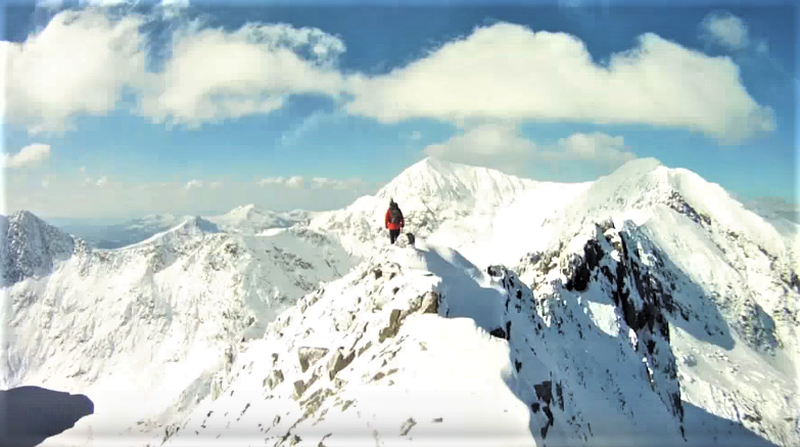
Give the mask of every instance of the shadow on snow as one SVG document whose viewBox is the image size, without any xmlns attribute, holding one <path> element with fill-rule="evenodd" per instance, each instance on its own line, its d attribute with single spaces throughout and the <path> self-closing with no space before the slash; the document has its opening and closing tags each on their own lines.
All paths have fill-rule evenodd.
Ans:
<svg viewBox="0 0 800 447">
<path fill-rule="evenodd" d="M 23 386 L 6 390 L 0 391 L 0 446 L 7 447 L 32 447 L 41 443 L 46 439 L 73 427 L 77 421 L 83 417 L 94 413 L 94 403 L 85 395 L 72 395 L 66 392 L 60 392 L 34 386 Z"/>
</svg>

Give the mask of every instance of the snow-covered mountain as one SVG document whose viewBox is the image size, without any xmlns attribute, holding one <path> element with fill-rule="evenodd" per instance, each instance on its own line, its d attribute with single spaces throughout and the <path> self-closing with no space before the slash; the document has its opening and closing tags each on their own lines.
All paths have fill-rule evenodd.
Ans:
<svg viewBox="0 0 800 447">
<path fill-rule="evenodd" d="M 66 232 L 78 236 L 95 248 L 110 249 L 120 248 L 146 240 L 156 234 L 166 231 L 196 216 L 176 216 L 172 214 L 154 214 L 121 223 L 109 225 L 66 224 L 57 226 Z M 207 221 L 216 224 L 220 231 L 236 234 L 253 235 L 269 235 L 277 233 L 298 223 L 310 220 L 317 213 L 304 210 L 294 210 L 286 212 L 277 212 L 261 209 L 253 204 L 236 207 L 226 214 L 202 217 Z"/>
<path fill-rule="evenodd" d="M 220 445 L 321 445 L 468 444 L 473 437 L 498 445 L 800 445 L 799 393 L 800 261 L 796 255 L 799 225 L 786 220 L 781 227 L 749 210 L 721 188 L 684 169 L 670 169 L 651 159 L 635 160 L 597 181 L 578 184 L 542 183 L 430 158 L 411 166 L 374 196 L 362 197 L 343 210 L 302 216 L 281 229 L 254 232 L 252 222 L 269 222 L 276 215 L 245 206 L 218 218 L 196 218 L 123 250 L 93 251 L 78 243 L 35 243 L 52 248 L 38 265 L 48 277 L 12 287 L 17 302 L 57 302 L 18 315 L 16 324 L 25 324 L 34 359 L 66 338 L 65 331 L 32 335 L 41 322 L 25 322 L 57 305 L 73 310 L 76 290 L 120 291 L 113 305 L 88 292 L 89 302 L 111 309 L 131 309 L 88 322 L 99 340 L 114 339 L 113 348 L 99 342 L 91 355 L 138 341 L 123 356 L 109 354 L 102 364 L 112 378 L 96 390 L 152 390 L 158 402 L 136 416 L 141 422 L 124 433 L 126 445 L 216 443 Z M 307 283 L 292 290 L 279 266 L 293 258 L 262 259 L 270 243 L 302 255 L 326 284 Z M 400 204 L 418 246 L 389 246 L 382 218 L 390 197 Z M 315 289 L 278 316 L 254 286 L 265 278 L 299 295 Z M 72 275 L 65 267 L 96 256 L 107 256 L 98 265 L 142 267 L 126 277 L 107 266 L 87 272 L 85 289 L 58 285 Z M 108 404 L 58 440 L 83 445 L 92 431 L 121 418 Z M 252 310 L 269 329 L 244 330 Z M 122 321 L 126 339 L 106 335 L 113 321 Z M 57 355 L 50 372 L 54 377 L 70 362 Z M 76 314 L 66 313 L 71 333 L 90 333 L 75 330 Z M 70 392 L 82 391 L 64 381 Z"/>
<path fill-rule="evenodd" d="M 347 209 L 318 216 L 311 226 L 335 232 L 350 250 L 378 245 L 356 271 L 310 295 L 278 318 L 265 338 L 238 355 L 216 399 L 208 399 L 188 418 L 167 426 L 160 436 L 179 446 L 201 437 L 229 445 L 245 445 L 258 439 L 270 445 L 426 444 L 465 436 L 465 428 L 496 439 L 493 444 L 554 445 L 797 445 L 800 441 L 798 378 L 798 340 L 800 288 L 795 253 L 796 239 L 745 208 L 719 187 L 688 171 L 668 168 L 651 159 L 630 162 L 611 175 L 587 184 L 547 185 L 506 179 L 495 172 L 427 160 L 408 169 L 374 197 L 364 197 Z M 381 247 L 383 203 L 390 196 L 399 202 L 420 237 L 418 247 Z M 465 221 L 472 217 L 467 206 L 481 201 L 496 232 L 467 245 L 470 259 L 430 241 L 477 234 Z M 516 267 L 522 282 L 506 267 L 490 265 L 501 260 Z"/>
<path fill-rule="evenodd" d="M 562 201 L 584 188 L 584 184 L 566 184 L 539 182 L 508 175 L 496 170 L 448 162 L 429 157 L 409 167 L 374 195 L 361 197 L 345 209 L 321 213 L 311 219 L 310 228 L 331 233 L 337 236 L 346 249 L 359 256 L 366 256 L 376 248 L 389 245 L 387 231 L 384 227 L 384 217 L 390 198 L 398 202 L 405 216 L 406 222 L 405 230 L 429 241 L 455 248 L 464 249 L 493 235 L 496 230 L 496 217 L 523 195 L 534 195 L 542 199 L 543 209 L 525 218 L 533 228 L 548 212 L 546 203 L 553 205 L 552 197 L 557 197 Z"/>
<path fill-rule="evenodd" d="M 106 225 L 79 223 L 52 224 L 65 232 L 76 236 L 85 241 L 94 248 L 111 249 L 123 247 L 131 244 L 140 242 L 158 233 L 166 231 L 186 220 L 193 218 L 193 216 L 177 216 L 170 214 L 155 214 L 124 222 Z"/>
<path fill-rule="evenodd" d="M 214 374 L 222 367 L 234 344 L 262 336 L 267 323 L 305 293 L 312 291 L 323 281 L 339 277 L 353 266 L 349 255 L 332 240 L 307 230 L 288 232 L 269 237 L 234 235 L 219 232 L 215 224 L 198 217 L 184 221 L 175 227 L 134 245 L 114 250 L 91 249 L 81 240 L 68 235 L 27 212 L 18 212 L 3 221 L 4 294 L 2 387 L 28 384 L 85 393 L 95 402 L 95 414 L 83 423 L 112 433 L 121 432 L 136 421 L 168 411 L 177 410 L 206 394 Z"/>
<path fill-rule="evenodd" d="M 148 445 L 187 446 L 199 441 L 229 446 L 260 444 L 279 446 L 426 445 L 464 445 L 477 438 L 484 445 L 692 445 L 796 445 L 799 433 L 789 419 L 798 401 L 786 376 L 774 375 L 753 363 L 738 364 L 743 375 L 766 374 L 753 388 L 779 377 L 776 390 L 786 402 L 763 402 L 761 408 L 736 401 L 686 400 L 686 389 L 710 391 L 702 386 L 681 384 L 697 377 L 725 376 L 708 368 L 708 361 L 727 362 L 717 353 L 706 356 L 681 349 L 697 338 L 724 346 L 734 340 L 731 332 L 717 325 L 706 334 L 696 332 L 703 323 L 724 324 L 710 303 L 691 295 L 693 285 L 650 241 L 646 231 L 628 220 L 618 230 L 611 221 L 589 225 L 555 256 L 529 265 L 544 277 L 533 291 L 508 268 L 493 265 L 482 271 L 456 251 L 423 243 L 416 247 L 384 247 L 345 276 L 308 295 L 272 323 L 266 336 L 232 358 L 229 376 L 186 418 L 165 426 Z M 708 392 L 709 396 L 726 398 L 729 389 Z M 678 321 L 685 312 L 694 323 Z"/>
<path fill-rule="evenodd" d="M 275 234 L 300 222 L 307 221 L 316 213 L 302 210 L 295 210 L 287 212 L 276 212 L 269 210 L 263 210 L 253 204 L 237 207 L 224 215 L 207 217 L 208 220 L 215 223 L 225 232 L 241 234 Z"/>
</svg>

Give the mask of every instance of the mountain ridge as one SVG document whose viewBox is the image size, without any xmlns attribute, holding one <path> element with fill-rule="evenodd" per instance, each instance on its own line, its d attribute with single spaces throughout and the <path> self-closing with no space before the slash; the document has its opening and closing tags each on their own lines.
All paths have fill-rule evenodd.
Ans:
<svg viewBox="0 0 800 447">
<path fill-rule="evenodd" d="M 340 436 L 324 437 L 337 423 L 355 427 L 370 417 L 379 422 L 362 433 L 391 443 L 395 432 L 411 433 L 416 442 L 442 437 L 440 418 L 409 401 L 388 413 L 359 389 L 402 401 L 403 388 L 419 399 L 436 390 L 489 421 L 474 427 L 503 427 L 523 442 L 601 443 L 603 437 L 627 436 L 656 443 L 655 431 L 679 444 L 708 445 L 714 437 L 724 444 L 739 435 L 747 445 L 791 445 L 800 440 L 800 423 L 791 410 L 800 407 L 797 385 L 791 381 L 800 359 L 798 344 L 800 281 L 791 258 L 793 241 L 719 188 L 693 173 L 646 159 L 633 161 L 596 182 L 564 185 L 515 178 L 492 170 L 427 160 L 414 164 L 373 196 L 363 196 L 344 209 L 313 215 L 267 237 L 252 231 L 226 232 L 226 226 L 198 216 L 184 221 L 146 243 L 116 250 L 95 250 L 36 283 L 38 288 L 11 290 L 18 325 L 32 318 L 28 333 L 58 325 L 59 312 L 82 305 L 63 278 L 74 273 L 89 282 L 108 275 L 104 268 L 136 265 L 112 291 L 139 290 L 111 301 L 134 303 L 119 312 L 110 310 L 105 320 L 121 319 L 127 332 L 141 315 L 154 326 L 137 340 L 144 346 L 152 345 L 168 316 L 202 315 L 212 326 L 205 331 L 184 330 L 158 343 L 161 353 L 142 357 L 141 365 L 156 369 L 173 357 L 182 367 L 180 387 L 141 417 L 140 433 L 173 444 L 193 440 L 211 426 L 228 444 L 240 442 L 226 435 L 228 425 L 280 445 L 353 445 Z M 260 327 L 249 328 L 253 306 L 271 292 L 242 289 L 244 283 L 258 283 L 267 271 L 289 276 L 283 265 L 304 273 L 326 268 L 323 283 L 296 276 L 297 283 L 272 289 L 296 288 L 295 298 L 285 298 L 280 307 L 261 308 Z M 406 214 L 407 229 L 418 235 L 416 246 L 388 244 L 382 218 L 389 197 L 396 198 Z M 507 407 L 481 407 L 457 390 L 475 390 L 478 383 L 490 383 Z M 102 368 L 88 364 L 69 369 L 75 353 L 56 368 L 79 377 L 103 377 Z M 90 324 L 77 332 L 98 354 L 103 346 Z M 85 421 L 68 436 L 81 436 L 92 424 L 111 423 L 111 415 Z M 471 379 L 449 381 L 436 371 L 476 371 Z M 493 359 L 488 370 L 467 356 L 476 350 Z M 471 421 L 440 405 L 446 420 Z M 612 367 L 603 354 L 623 365 L 608 377 L 601 372 Z M 43 359 L 50 346 L 32 347 L 33 358 Z M 420 345 L 448 359 L 447 364 L 433 360 Z M 415 188 L 444 196 L 421 200 Z M 256 214 L 255 206 L 244 205 L 233 210 Z M 109 390 L 120 384 L 107 380 L 99 389 Z M 18 371 L 22 352 L 10 357 Z M 220 341 L 209 336 L 215 332 L 229 334 Z M 262 415 L 278 416 L 270 427 Z"/>
</svg>

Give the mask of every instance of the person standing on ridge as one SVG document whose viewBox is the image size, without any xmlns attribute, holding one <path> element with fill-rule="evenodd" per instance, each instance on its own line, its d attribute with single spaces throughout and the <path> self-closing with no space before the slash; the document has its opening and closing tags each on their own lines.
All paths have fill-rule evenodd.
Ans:
<svg viewBox="0 0 800 447">
<path fill-rule="evenodd" d="M 385 215 L 385 227 L 389 229 L 390 243 L 394 244 L 404 226 L 404 217 L 402 212 L 396 202 L 392 199 L 390 199 L 389 207 Z"/>
</svg>

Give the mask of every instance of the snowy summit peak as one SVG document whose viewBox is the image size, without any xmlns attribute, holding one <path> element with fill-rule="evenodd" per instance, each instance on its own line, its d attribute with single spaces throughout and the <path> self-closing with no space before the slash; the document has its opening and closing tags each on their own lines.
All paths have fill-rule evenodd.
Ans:
<svg viewBox="0 0 800 447">
<path fill-rule="evenodd" d="M 532 180 L 523 179 L 492 169 L 451 162 L 432 157 L 428 157 L 407 168 L 379 191 L 376 196 L 387 201 L 392 197 L 400 203 L 405 198 L 416 197 L 422 200 L 465 201 L 471 202 L 480 197 L 496 199 L 500 196 L 506 197 L 519 192 L 533 184 Z"/>
<path fill-rule="evenodd" d="M 182 228 L 193 228 L 205 233 L 218 233 L 219 231 L 217 225 L 199 216 L 194 216 L 186 219 L 180 226 Z"/>
<path fill-rule="evenodd" d="M 232 217 L 247 218 L 253 217 L 255 215 L 262 215 L 266 214 L 264 210 L 260 209 L 257 205 L 251 203 L 251 204 L 242 205 L 235 208 L 228 213 L 228 216 Z"/>
<path fill-rule="evenodd" d="M 6 261 L 3 274 L 3 284 L 13 284 L 26 278 L 31 277 L 48 275 L 52 270 L 56 261 L 69 258 L 76 249 L 76 241 L 69 235 L 49 224 L 31 212 L 23 210 L 13 213 L 7 220 L 3 219 L 1 229 L 4 234 L 1 248 L 3 257 Z"/>
</svg>

